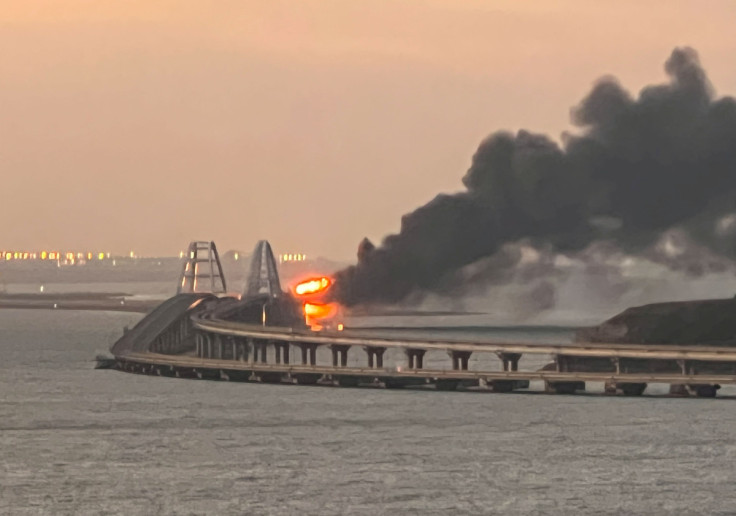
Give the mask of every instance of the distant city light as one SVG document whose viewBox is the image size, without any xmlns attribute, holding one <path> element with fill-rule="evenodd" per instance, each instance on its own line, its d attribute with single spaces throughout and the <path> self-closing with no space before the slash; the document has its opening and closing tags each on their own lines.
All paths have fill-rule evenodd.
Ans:
<svg viewBox="0 0 736 516">
<path fill-rule="evenodd" d="M 112 252 L 75 252 L 69 251 L 65 252 L 44 250 L 38 251 L 18 251 L 0 250 L 0 260 L 6 261 L 13 260 L 32 260 L 57 261 L 59 265 L 73 265 L 78 263 L 83 264 L 85 260 L 89 261 L 96 257 L 99 260 L 112 259 Z M 131 258 L 136 256 L 131 251 Z"/>
<path fill-rule="evenodd" d="M 306 261 L 308 255 L 301 253 L 288 253 L 284 254 L 279 254 L 279 262 L 281 263 L 285 262 L 300 261 Z"/>
</svg>

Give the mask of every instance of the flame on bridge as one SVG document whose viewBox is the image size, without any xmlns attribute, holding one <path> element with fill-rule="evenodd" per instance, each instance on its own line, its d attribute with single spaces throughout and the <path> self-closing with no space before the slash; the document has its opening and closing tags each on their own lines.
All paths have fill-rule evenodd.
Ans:
<svg viewBox="0 0 736 516">
<path fill-rule="evenodd" d="M 297 295 L 302 296 L 317 294 L 326 291 L 331 286 L 332 282 L 330 278 L 324 277 L 320 277 L 318 278 L 314 278 L 301 282 L 294 287 L 294 291 Z"/>
<path fill-rule="evenodd" d="M 324 319 L 333 317 L 337 311 L 337 307 L 335 303 L 329 303 L 325 304 L 319 303 L 304 303 L 304 311 L 306 317 L 314 319 Z"/>
<path fill-rule="evenodd" d="M 324 295 L 333 283 L 332 279 L 328 277 L 323 276 L 308 279 L 300 282 L 293 288 L 295 295 L 301 299 L 306 323 L 313 330 L 318 331 L 328 327 L 335 326 L 338 331 L 343 329 L 342 323 L 334 325 L 334 320 L 338 314 L 339 308 L 337 303 L 329 302 L 325 302 Z"/>
</svg>

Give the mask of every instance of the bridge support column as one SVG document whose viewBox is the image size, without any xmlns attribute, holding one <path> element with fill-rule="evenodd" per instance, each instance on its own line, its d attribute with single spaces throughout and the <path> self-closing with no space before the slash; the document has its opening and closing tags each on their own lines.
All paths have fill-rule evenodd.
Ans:
<svg viewBox="0 0 736 516">
<path fill-rule="evenodd" d="M 332 363 L 333 367 L 347 367 L 347 362 L 348 352 L 351 346 L 347 345 L 343 345 L 335 344 L 330 346 L 332 354 Z"/>
<path fill-rule="evenodd" d="M 255 363 L 259 362 L 263 363 L 267 363 L 267 351 L 268 341 L 259 340 L 253 339 L 253 362 Z"/>
<path fill-rule="evenodd" d="M 250 343 L 248 339 L 242 339 L 241 337 L 240 341 L 241 351 L 242 351 L 241 355 L 241 359 L 244 363 L 245 362 L 249 361 L 250 357 Z"/>
<path fill-rule="evenodd" d="M 281 364 L 281 349 L 280 343 L 274 342 L 273 341 L 274 355 L 275 363 L 277 364 Z"/>
<path fill-rule="evenodd" d="M 498 352 L 497 355 L 502 361 L 503 371 L 507 372 L 511 371 L 512 372 L 518 371 L 518 363 L 522 355 L 523 354 L 517 353 Z"/>
<path fill-rule="evenodd" d="M 275 353 L 275 359 L 277 364 L 289 364 L 289 342 L 273 342 L 273 345 Z"/>
<path fill-rule="evenodd" d="M 422 349 L 418 349 L 408 348 L 404 350 L 408 360 L 408 367 L 411 369 L 423 369 L 423 358 L 427 350 Z"/>
<path fill-rule="evenodd" d="M 247 362 L 251 364 L 255 361 L 256 350 L 255 346 L 254 339 L 250 338 L 245 338 L 244 348 L 246 354 Z"/>
<path fill-rule="evenodd" d="M 301 361 L 302 365 L 316 365 L 316 352 L 317 344 L 311 343 L 298 342 L 294 345 L 298 346 L 301 352 Z"/>
<path fill-rule="evenodd" d="M 368 368 L 383 368 L 383 355 L 387 348 L 383 347 L 366 346 L 364 349 L 366 351 L 368 360 Z"/>
<path fill-rule="evenodd" d="M 268 362 L 268 346 L 269 342 L 267 341 L 259 341 L 260 353 L 260 359 L 261 363 L 265 363 L 264 364 Z"/>
<path fill-rule="evenodd" d="M 308 355 L 309 351 L 305 344 L 303 344 L 299 343 L 298 345 L 301 351 L 301 355 L 302 365 L 307 365 L 308 363 Z"/>
<path fill-rule="evenodd" d="M 458 351 L 450 350 L 448 352 L 452 360 L 452 366 L 453 370 L 468 370 L 469 364 L 469 359 L 472 353 L 473 352 L 467 351 Z"/>
</svg>

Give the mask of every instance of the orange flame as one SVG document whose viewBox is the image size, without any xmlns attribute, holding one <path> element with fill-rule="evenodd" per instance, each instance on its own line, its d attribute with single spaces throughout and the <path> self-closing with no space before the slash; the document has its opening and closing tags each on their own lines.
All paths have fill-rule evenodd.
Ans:
<svg viewBox="0 0 736 516">
<path fill-rule="evenodd" d="M 313 278 L 300 283 L 295 286 L 294 291 L 297 295 L 301 296 L 314 294 L 322 292 L 329 288 L 332 283 L 331 278 L 323 277 L 318 278 Z"/>
<path fill-rule="evenodd" d="M 307 318 L 312 319 L 324 319 L 332 317 L 337 313 L 337 305 L 333 303 L 324 304 L 318 303 L 304 303 L 304 312 Z"/>
</svg>

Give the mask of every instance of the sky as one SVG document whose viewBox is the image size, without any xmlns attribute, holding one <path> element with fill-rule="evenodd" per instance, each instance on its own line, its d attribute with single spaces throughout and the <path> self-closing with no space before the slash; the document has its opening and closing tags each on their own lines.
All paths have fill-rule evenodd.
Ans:
<svg viewBox="0 0 736 516">
<path fill-rule="evenodd" d="M 729 0 L 597 0 L 401 0 L 175 0 L 47 0 L 0 0 L 0 250 L 96 250 L 148 256 L 175 255 L 191 240 L 215 240 L 220 249 L 250 250 L 258 239 L 270 239 L 276 253 L 292 252 L 352 261 L 363 236 L 378 242 L 387 234 L 398 231 L 401 217 L 439 194 L 462 190 L 461 180 L 481 139 L 498 130 L 528 129 L 558 138 L 571 128 L 568 114 L 601 75 L 614 75 L 631 91 L 665 80 L 663 64 L 675 46 L 695 47 L 718 95 L 736 95 L 735 36 L 736 2 Z"/>
</svg>

